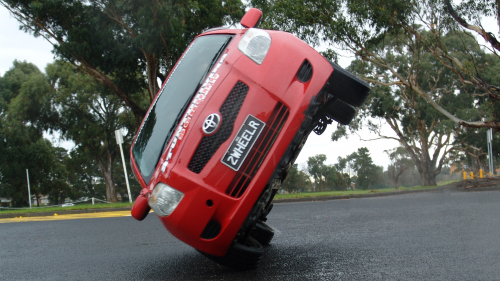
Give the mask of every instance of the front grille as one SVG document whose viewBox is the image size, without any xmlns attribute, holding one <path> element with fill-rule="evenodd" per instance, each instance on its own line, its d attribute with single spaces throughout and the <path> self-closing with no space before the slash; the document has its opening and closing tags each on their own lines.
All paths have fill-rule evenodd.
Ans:
<svg viewBox="0 0 500 281">
<path fill-rule="evenodd" d="M 212 239 L 216 237 L 220 234 L 221 228 L 221 224 L 218 222 L 214 220 L 211 220 L 206 226 L 202 233 L 200 237 L 203 239 Z"/>
<path fill-rule="evenodd" d="M 278 136 L 286 121 L 289 115 L 289 110 L 284 104 L 278 103 L 274 109 L 263 130 L 259 138 L 250 152 L 242 166 L 233 179 L 225 193 L 236 198 L 241 197 L 251 182 Z"/>
<path fill-rule="evenodd" d="M 188 166 L 189 170 L 195 173 L 200 173 L 208 162 L 213 156 L 220 146 L 229 138 L 232 133 L 235 120 L 240 110 L 249 89 L 247 85 L 240 81 L 238 81 L 222 105 L 219 111 L 222 117 L 222 123 L 218 131 L 213 135 L 203 137 L 194 154 Z"/>
</svg>

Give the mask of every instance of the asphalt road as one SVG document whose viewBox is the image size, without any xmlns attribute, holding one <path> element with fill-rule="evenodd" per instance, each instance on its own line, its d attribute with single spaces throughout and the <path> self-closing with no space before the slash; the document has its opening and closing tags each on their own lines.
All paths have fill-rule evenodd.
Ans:
<svg viewBox="0 0 500 281">
<path fill-rule="evenodd" d="M 275 228 L 276 234 L 272 244 L 268 246 L 259 269 L 249 272 L 236 272 L 215 264 L 173 237 L 165 229 L 153 213 L 143 223 L 127 217 L 9 223 L 0 224 L 0 280 L 253 280 L 500 280 L 500 191 L 470 192 L 453 192 L 445 191 L 359 199 L 277 204 L 270 215 L 269 224 Z"/>
</svg>

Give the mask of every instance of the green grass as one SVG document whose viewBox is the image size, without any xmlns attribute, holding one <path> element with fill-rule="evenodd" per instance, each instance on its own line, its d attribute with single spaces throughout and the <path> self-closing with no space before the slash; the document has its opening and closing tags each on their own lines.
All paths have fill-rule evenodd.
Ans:
<svg viewBox="0 0 500 281">
<path fill-rule="evenodd" d="M 459 180 L 449 180 L 447 181 L 441 181 L 436 184 L 439 186 L 441 186 L 455 182 L 461 181 Z"/>
<path fill-rule="evenodd" d="M 408 190 L 416 190 L 429 189 L 436 188 L 436 186 L 415 186 L 413 187 L 401 187 L 397 190 L 394 188 L 390 188 L 370 190 L 357 190 L 337 191 L 315 192 L 310 192 L 287 194 L 276 194 L 275 199 L 299 198 L 315 197 L 328 196 L 342 196 L 349 195 L 366 194 L 379 193 L 399 191 Z M 439 186 L 445 185 L 453 182 L 457 182 L 459 180 L 452 180 L 448 181 L 443 181 L 436 184 Z"/>
<path fill-rule="evenodd" d="M 99 203 L 94 205 L 90 204 L 75 204 L 75 206 L 63 207 L 32 207 L 32 209 L 20 209 L 12 210 L 0 209 L 0 214 L 19 213 L 24 213 L 47 212 L 53 212 L 57 213 L 59 211 L 73 210 L 94 209 L 116 208 L 127 207 L 131 208 L 133 204 L 129 203 Z"/>
</svg>

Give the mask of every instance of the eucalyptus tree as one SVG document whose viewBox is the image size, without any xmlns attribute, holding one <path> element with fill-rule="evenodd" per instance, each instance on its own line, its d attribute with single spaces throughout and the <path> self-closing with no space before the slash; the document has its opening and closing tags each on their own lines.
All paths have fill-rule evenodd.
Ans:
<svg viewBox="0 0 500 281">
<path fill-rule="evenodd" d="M 415 166 L 412 160 L 407 151 L 404 147 L 396 147 L 396 148 L 383 151 L 388 155 L 390 160 L 390 164 L 388 167 L 388 173 L 394 185 L 395 189 L 399 189 L 399 180 L 403 173 Z"/>
<path fill-rule="evenodd" d="M 73 188 L 78 198 L 91 198 L 93 197 L 102 200 L 106 200 L 106 190 L 102 174 L 97 163 L 94 156 L 86 152 L 85 148 L 81 146 L 77 146 L 69 152 L 69 158 L 66 165 L 69 176 L 69 181 Z"/>
<path fill-rule="evenodd" d="M 307 170 L 310 176 L 314 179 L 315 191 L 323 191 L 332 189 L 341 190 L 345 190 L 347 187 L 347 183 L 343 175 L 332 165 L 326 165 L 324 162 L 327 160 L 326 155 L 322 154 L 320 154 L 313 156 L 309 157 L 307 161 Z"/>
<path fill-rule="evenodd" d="M 298 164 L 294 164 L 290 169 L 286 178 L 283 182 L 281 188 L 285 190 L 289 193 L 295 192 L 304 191 L 308 190 L 311 184 L 311 181 L 308 174 L 302 170 L 298 169 Z"/>
<path fill-rule="evenodd" d="M 457 136 L 457 142 L 462 144 L 464 153 L 460 155 L 460 157 L 456 160 L 465 164 L 476 173 L 479 173 L 480 169 L 491 172 L 487 160 L 488 151 L 486 138 L 487 130 L 484 128 L 467 128 Z M 500 134 L 494 134 L 492 142 L 493 151 L 492 152 L 494 167 L 498 167 L 500 162 Z"/>
<path fill-rule="evenodd" d="M 448 0 L 392 0 L 388 1 L 370 0 L 330 0 L 308 1 L 286 0 L 252 0 L 251 4 L 264 8 L 267 16 L 264 21 L 264 26 L 290 31 L 312 44 L 326 43 L 331 47 L 324 53 L 332 58 L 337 54 L 335 47 L 354 54 L 357 58 L 378 69 L 377 75 L 360 75 L 364 80 L 376 85 L 399 88 L 398 98 L 402 99 L 404 93 L 410 91 L 429 104 L 429 109 L 440 113 L 457 125 L 468 127 L 489 127 L 500 131 L 500 86 L 483 75 L 494 67 L 484 63 L 482 57 L 484 50 L 479 46 L 486 42 L 487 52 L 494 55 L 498 62 L 498 44 L 492 32 L 481 27 L 479 21 L 484 16 L 493 16 L 498 18 L 500 13 L 499 1 L 459 1 L 455 10 Z M 476 115 L 474 119 L 457 116 L 455 109 L 442 107 L 440 99 L 431 88 L 422 87 L 420 69 L 415 66 L 424 52 L 434 57 L 434 68 L 448 71 L 450 75 L 449 79 L 460 89 L 468 88 L 468 94 L 472 99 L 488 101 L 483 105 L 489 110 L 481 115 Z M 388 49 L 384 47 L 387 40 L 397 41 L 404 46 L 404 52 L 408 54 L 408 66 L 402 71 L 388 55 Z M 474 31 L 486 40 L 479 40 L 462 30 Z M 451 45 L 446 43 L 450 36 L 456 36 L 456 43 Z"/>
<path fill-rule="evenodd" d="M 497 69 L 499 60 L 494 52 L 486 53 L 471 34 L 461 31 L 441 0 L 405 1 L 394 0 L 388 1 L 327 0 L 302 2 L 290 0 L 254 2 L 269 10 L 268 17 L 265 22 L 269 27 L 278 27 L 292 32 L 313 44 L 325 42 L 331 45 L 325 56 L 335 55 L 334 46 L 350 52 L 356 57 L 348 69 L 373 85 L 369 99 L 357 117 L 370 117 L 384 122 L 373 122 L 364 118 L 365 123 L 382 138 L 395 139 L 408 151 L 420 174 L 422 185 L 436 185 L 435 178 L 440 172 L 442 167 L 456 158 L 463 145 L 455 141 L 461 127 L 485 127 L 500 128 L 498 94 L 494 84 L 499 83 L 488 74 Z M 396 135 L 382 135 L 380 125 L 386 122 Z M 347 132 L 347 128 L 340 128 L 331 138 L 335 140 Z M 354 122 L 350 129 L 359 129 L 362 122 Z"/>
<path fill-rule="evenodd" d="M 421 185 L 436 185 L 436 176 L 441 173 L 442 167 L 454 160 L 464 145 L 456 139 L 462 128 L 444 115 L 434 109 L 433 105 L 424 98 L 414 89 L 405 85 L 391 82 L 395 74 L 380 66 L 369 61 L 359 59 L 352 62 L 348 69 L 370 80 L 380 80 L 386 84 L 375 83 L 365 107 L 360 113 L 360 117 L 364 117 L 369 128 L 381 138 L 397 140 L 407 151 L 416 166 L 421 178 Z M 396 70 L 397 75 L 411 79 L 413 84 L 433 98 L 434 103 L 445 110 L 453 111 L 456 117 L 465 120 L 479 119 L 490 113 L 487 102 L 477 102 L 472 93 L 476 90 L 472 87 L 462 87 L 461 82 L 453 78 L 454 72 L 440 64 L 438 59 L 417 41 L 413 40 L 408 41 L 405 34 L 387 36 L 371 48 L 384 53 L 381 58 Z M 461 37 L 465 34 L 450 33 L 442 39 L 443 44 L 450 49 L 455 48 L 460 49 L 461 43 L 467 42 L 472 43 L 469 37 Z M 372 121 L 366 117 L 382 120 L 392 129 L 395 135 L 385 135 L 381 133 L 381 123 Z M 420 33 L 422 37 L 433 38 L 433 33 L 422 30 Z M 333 139 L 337 139 L 343 131 L 334 133 Z M 477 48 L 473 49 L 480 54 L 481 50 Z M 458 53 L 454 56 L 461 58 Z"/>
<path fill-rule="evenodd" d="M 158 80 L 163 81 L 190 41 L 204 29 L 233 23 L 243 15 L 243 5 L 240 0 L 180 0 L 162 0 L 158 1 L 138 0 L 120 0 L 116 1 L 98 0 L 85 1 L 79 0 L 29 1 L 11 0 L 0 0 L 0 4 L 9 10 L 20 23 L 22 29 L 36 36 L 41 36 L 48 40 L 54 47 L 53 51 L 57 58 L 64 60 L 103 83 L 109 90 L 126 104 L 136 117 L 136 126 L 143 117 L 159 88 Z"/>
<path fill-rule="evenodd" d="M 87 155 L 86 159 L 91 158 L 96 161 L 106 188 L 106 197 L 108 201 L 117 202 L 117 197 L 114 176 L 114 169 L 119 153 L 119 149 L 115 137 L 115 130 L 123 129 L 129 133 L 125 137 L 125 141 L 130 142 L 134 132 L 134 117 L 130 109 L 102 83 L 96 80 L 91 76 L 81 72 L 71 64 L 60 61 L 48 65 L 46 69 L 48 82 L 53 90 L 48 95 L 54 111 L 58 113 L 57 120 L 48 120 L 51 128 L 60 132 L 62 137 L 75 143 L 77 151 L 81 154 Z"/>
<path fill-rule="evenodd" d="M 376 186 L 378 186 L 381 179 L 382 169 L 374 164 L 369 152 L 369 150 L 365 147 L 361 147 L 356 151 L 346 157 L 350 163 L 351 166 L 356 173 L 357 178 L 355 184 L 356 182 L 356 188 L 367 189 Z"/>
<path fill-rule="evenodd" d="M 51 88 L 39 81 L 44 81 L 44 74 L 39 71 L 37 67 L 30 63 L 14 61 L 12 68 L 8 70 L 0 80 L 0 196 L 11 198 L 14 206 L 28 206 L 28 194 L 26 169 L 28 169 L 30 178 L 31 194 L 37 196 L 41 193 L 46 194 L 50 191 L 58 192 L 51 197 L 57 202 L 72 194 L 71 189 L 67 184 L 67 174 L 65 168 L 61 163 L 57 153 L 65 154 L 52 146 L 51 142 L 43 138 L 44 126 L 35 120 L 31 121 L 27 118 L 43 111 L 46 119 L 50 119 L 54 117 L 50 111 L 45 112 L 46 107 L 42 103 L 44 96 L 38 95 Z M 26 101 L 32 99 L 30 103 Z"/>
</svg>

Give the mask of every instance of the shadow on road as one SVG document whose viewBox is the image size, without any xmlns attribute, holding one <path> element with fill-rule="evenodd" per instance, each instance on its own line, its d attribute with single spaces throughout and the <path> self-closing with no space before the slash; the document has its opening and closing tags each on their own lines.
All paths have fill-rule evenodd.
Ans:
<svg viewBox="0 0 500 281">
<path fill-rule="evenodd" d="M 343 269 L 350 271 L 359 266 L 354 258 L 354 252 L 348 255 L 344 252 L 326 252 L 307 245 L 301 246 L 288 247 L 281 245 L 270 245 L 266 247 L 266 251 L 257 270 L 243 272 L 237 271 L 221 266 L 198 253 L 194 249 L 189 253 L 174 256 L 170 255 L 158 259 L 154 261 L 147 267 L 138 269 L 135 275 L 143 279 L 210 280 L 267 280 L 275 278 L 282 279 L 317 279 L 323 271 L 323 277 L 340 277 L 343 273 Z"/>
</svg>

